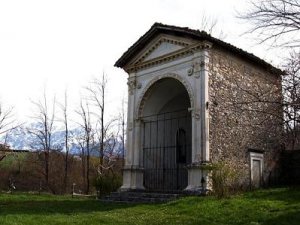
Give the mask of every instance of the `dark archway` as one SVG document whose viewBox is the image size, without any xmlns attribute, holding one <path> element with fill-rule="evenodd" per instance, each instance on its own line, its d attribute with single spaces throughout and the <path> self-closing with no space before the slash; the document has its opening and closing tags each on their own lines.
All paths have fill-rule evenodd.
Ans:
<svg viewBox="0 0 300 225">
<path fill-rule="evenodd" d="M 191 164 L 191 116 L 189 110 L 191 106 L 190 99 L 185 87 L 181 82 L 173 78 L 163 78 L 152 85 L 146 93 L 146 98 L 143 107 L 141 119 L 143 123 L 142 136 L 142 155 L 144 171 L 144 185 L 147 190 L 154 191 L 175 191 L 182 190 L 187 186 L 188 180 L 188 175 L 186 165 Z"/>
</svg>

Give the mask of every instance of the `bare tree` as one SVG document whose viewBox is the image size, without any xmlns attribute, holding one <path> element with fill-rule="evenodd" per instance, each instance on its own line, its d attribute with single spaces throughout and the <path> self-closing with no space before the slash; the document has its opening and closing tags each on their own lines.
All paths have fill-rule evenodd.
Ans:
<svg viewBox="0 0 300 225">
<path fill-rule="evenodd" d="M 86 185 L 86 159 L 85 142 L 85 134 L 81 135 L 82 134 L 77 134 L 73 136 L 75 140 L 75 142 L 80 148 L 81 167 L 81 175 L 83 183 L 83 187 L 87 186 Z M 85 189 L 87 188 L 82 188 Z"/>
<path fill-rule="evenodd" d="M 82 170 L 85 171 L 86 187 L 86 194 L 90 193 L 89 192 L 90 184 L 90 151 L 92 136 L 91 114 L 90 112 L 89 105 L 86 101 L 85 105 L 81 99 L 80 107 L 81 108 L 75 112 L 80 116 L 81 120 L 79 124 L 82 129 L 84 132 L 83 141 L 85 142 L 79 142 L 83 145 L 81 147 L 83 152 L 83 156 L 81 157 L 85 158 L 85 164 L 86 162 L 85 169 Z"/>
<path fill-rule="evenodd" d="M 287 60 L 284 66 L 285 72 L 285 76 L 283 76 L 283 80 L 282 85 L 284 96 L 283 95 L 284 119 L 285 123 L 284 123 L 287 135 L 288 148 L 292 149 L 292 150 L 299 146 L 300 124 L 300 53 L 293 52 Z"/>
<path fill-rule="evenodd" d="M 69 156 L 69 135 L 68 116 L 68 100 L 67 91 L 65 91 L 64 99 L 64 103 L 60 104 L 59 105 L 62 111 L 63 115 L 63 117 L 62 121 L 64 125 L 64 145 L 65 150 L 64 165 L 64 189 L 65 193 L 67 191 L 68 177 L 68 170 L 69 164 L 68 166 Z"/>
<path fill-rule="evenodd" d="M 108 81 L 104 72 L 100 78 L 95 78 L 90 82 L 89 86 L 85 88 L 87 92 L 89 101 L 91 106 L 93 107 L 92 114 L 95 118 L 95 124 L 94 131 L 95 137 L 99 144 L 99 162 L 96 169 L 99 176 L 103 175 L 107 170 L 112 170 L 114 166 L 114 159 L 117 153 L 116 151 L 116 147 L 119 146 L 119 135 L 120 127 L 117 126 L 118 118 L 107 118 L 106 113 L 106 105 L 107 85 Z"/>
<path fill-rule="evenodd" d="M 248 32 L 250 33 L 257 32 L 260 36 L 260 43 L 271 41 L 271 45 L 276 47 L 281 46 L 296 47 L 300 47 L 300 5 L 300 0 L 266 0 L 262 1 L 254 0 L 256 1 L 251 1 L 251 5 L 246 13 L 241 14 L 239 17 L 253 24 L 253 28 Z"/>
<path fill-rule="evenodd" d="M 100 134 L 98 135 L 99 139 L 99 172 L 102 173 L 104 154 L 104 150 L 105 132 L 108 128 L 108 126 L 105 127 L 104 117 L 105 115 L 105 99 L 107 80 L 105 75 L 103 72 L 101 79 L 95 78 L 94 78 L 90 84 L 91 85 L 85 88 L 89 92 L 90 96 L 90 100 L 95 107 L 97 108 L 97 112 L 94 112 L 94 116 L 95 114 L 97 118 L 97 124 L 99 124 Z"/>
<path fill-rule="evenodd" d="M 50 153 L 54 147 L 52 141 L 52 135 L 54 130 L 55 110 L 55 101 L 56 103 L 55 96 L 49 109 L 49 104 L 45 90 L 44 92 L 42 100 L 32 101 L 32 102 L 36 109 L 35 114 L 33 117 L 35 124 L 35 126 L 28 129 L 28 132 L 34 136 L 35 136 L 36 140 L 32 147 L 41 152 L 43 156 L 41 159 L 43 163 L 43 173 L 45 180 L 46 186 L 51 189 L 49 182 L 49 173 Z"/>
</svg>

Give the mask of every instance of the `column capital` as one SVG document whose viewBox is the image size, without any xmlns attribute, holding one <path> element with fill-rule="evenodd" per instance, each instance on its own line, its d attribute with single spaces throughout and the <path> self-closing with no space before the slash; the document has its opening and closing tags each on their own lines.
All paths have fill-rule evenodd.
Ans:
<svg viewBox="0 0 300 225">
<path fill-rule="evenodd" d="M 136 78 L 135 76 L 133 77 L 129 77 L 128 80 L 127 84 L 128 86 L 128 91 L 130 95 L 133 95 L 134 91 L 136 88 Z"/>
</svg>

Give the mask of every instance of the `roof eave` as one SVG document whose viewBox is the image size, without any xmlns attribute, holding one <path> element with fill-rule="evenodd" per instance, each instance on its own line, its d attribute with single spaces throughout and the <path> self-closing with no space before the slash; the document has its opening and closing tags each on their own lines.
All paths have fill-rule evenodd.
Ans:
<svg viewBox="0 0 300 225">
<path fill-rule="evenodd" d="M 262 67 L 271 73 L 278 75 L 283 75 L 284 73 L 283 71 L 273 66 L 262 59 L 254 55 L 232 45 L 216 38 L 215 38 L 203 31 L 195 30 L 185 27 L 179 27 L 161 24 L 162 23 L 155 23 L 152 27 L 131 46 L 116 62 L 114 66 L 119 67 L 124 69 L 126 65 L 132 58 L 136 54 L 141 50 L 148 41 L 152 39 L 155 35 L 160 33 L 171 34 L 178 36 L 187 37 L 201 41 L 202 40 L 206 40 L 213 43 L 215 45 L 230 51 L 235 54 L 239 55 L 249 61 Z"/>
</svg>

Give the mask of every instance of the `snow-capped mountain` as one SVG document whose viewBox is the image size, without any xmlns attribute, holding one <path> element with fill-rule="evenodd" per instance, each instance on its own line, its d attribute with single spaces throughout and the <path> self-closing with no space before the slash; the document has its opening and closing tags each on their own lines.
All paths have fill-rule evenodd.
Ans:
<svg viewBox="0 0 300 225">
<path fill-rule="evenodd" d="M 11 149 L 20 150 L 42 150 L 43 148 L 39 139 L 36 133 L 41 129 L 40 125 L 35 123 L 31 123 L 25 127 L 19 127 L 11 131 L 4 136 L 0 137 L 0 143 L 5 143 L 10 146 Z M 69 150 L 71 154 L 82 154 L 82 152 L 86 152 L 86 148 L 84 147 L 84 143 L 82 139 L 84 133 L 82 129 L 78 128 L 74 128 L 69 131 Z M 56 129 L 51 136 L 51 146 L 54 150 L 65 151 L 65 134 L 64 130 Z M 115 154 L 122 155 L 123 150 L 123 146 L 120 140 L 112 138 L 105 142 L 105 150 L 106 154 Z M 96 142 L 90 146 L 90 155 L 99 156 L 99 144 L 100 143 Z"/>
</svg>

